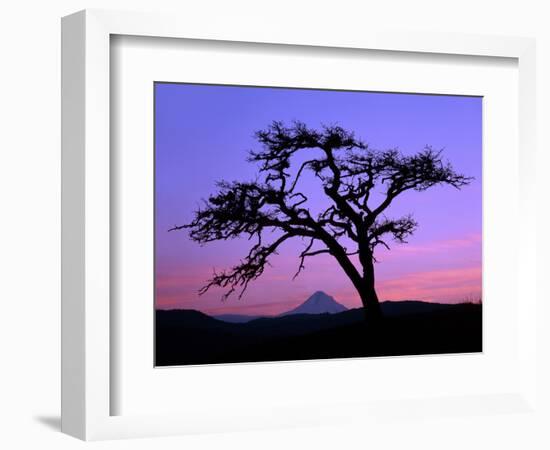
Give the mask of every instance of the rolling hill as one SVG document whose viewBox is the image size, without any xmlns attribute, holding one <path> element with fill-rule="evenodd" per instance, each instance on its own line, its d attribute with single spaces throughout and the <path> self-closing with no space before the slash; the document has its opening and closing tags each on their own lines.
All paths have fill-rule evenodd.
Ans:
<svg viewBox="0 0 550 450">
<path fill-rule="evenodd" d="M 478 304 L 464 304 L 454 305 L 410 301 L 398 302 L 382 302 L 385 318 L 382 324 L 376 326 L 368 325 L 362 308 L 334 312 L 285 314 L 275 317 L 246 317 L 246 321 L 237 323 L 221 320 L 193 310 L 157 310 L 156 315 L 155 365 L 160 366 L 175 365 L 334 358 L 449 353 L 481 352 L 482 348 L 482 307 Z M 320 304 L 331 305 L 325 298 Z"/>
</svg>

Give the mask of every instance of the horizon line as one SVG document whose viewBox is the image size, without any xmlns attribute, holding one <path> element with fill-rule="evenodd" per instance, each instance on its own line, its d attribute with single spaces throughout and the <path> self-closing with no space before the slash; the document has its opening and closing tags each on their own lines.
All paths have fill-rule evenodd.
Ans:
<svg viewBox="0 0 550 450">
<path fill-rule="evenodd" d="M 256 314 L 231 312 L 211 313 L 200 309 L 179 307 L 157 307 L 155 304 L 154 311 L 196 311 L 212 317 L 227 315 L 243 316 L 248 317 L 254 317 L 256 316 L 268 318 L 273 317 L 277 317 L 293 309 L 274 314 L 266 314 L 260 313 Z M 415 299 L 393 300 L 381 300 L 379 304 L 388 303 L 395 303 L 412 302 L 436 304 L 447 305 L 474 304 L 483 304 L 482 297 L 477 300 L 470 300 L 464 299 L 457 301 L 450 302 L 448 301 L 430 301 Z M 346 307 L 346 311 L 350 311 L 358 309 L 364 309 L 364 306 L 351 307 L 349 308 L 344 305 Z M 301 302 L 295 306 L 299 306 L 305 302 Z"/>
</svg>

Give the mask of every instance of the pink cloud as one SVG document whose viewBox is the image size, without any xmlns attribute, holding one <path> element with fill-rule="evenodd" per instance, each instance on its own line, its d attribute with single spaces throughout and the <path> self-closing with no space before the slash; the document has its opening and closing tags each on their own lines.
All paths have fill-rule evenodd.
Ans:
<svg viewBox="0 0 550 450">
<path fill-rule="evenodd" d="M 389 300 L 416 299 L 415 300 L 458 302 L 470 298 L 481 298 L 482 274 L 480 265 L 474 267 L 458 268 L 409 273 L 399 277 L 382 280 L 378 283 L 378 290 L 381 298 Z"/>
<path fill-rule="evenodd" d="M 158 270 L 156 282 L 156 306 L 163 309 L 174 308 L 197 309 L 210 314 L 234 313 L 251 314 L 277 314 L 298 305 L 316 290 L 323 290 L 348 307 L 359 307 L 361 302 L 351 283 L 331 256 L 321 255 L 306 260 L 306 268 L 296 280 L 292 279 L 298 267 L 296 248 L 287 247 L 272 259 L 272 264 L 259 279 L 251 283 L 244 297 L 239 300 L 236 295 L 224 302 L 220 301 L 223 290 L 214 288 L 203 296 L 198 296 L 198 291 L 212 277 L 213 267 L 205 264 L 194 266 L 187 264 L 168 270 Z M 481 234 L 470 234 L 462 237 L 425 243 L 395 245 L 390 252 L 380 252 L 379 262 L 376 268 L 378 293 L 381 300 L 403 300 L 407 299 L 444 302 L 457 302 L 471 298 L 481 298 Z"/>
</svg>

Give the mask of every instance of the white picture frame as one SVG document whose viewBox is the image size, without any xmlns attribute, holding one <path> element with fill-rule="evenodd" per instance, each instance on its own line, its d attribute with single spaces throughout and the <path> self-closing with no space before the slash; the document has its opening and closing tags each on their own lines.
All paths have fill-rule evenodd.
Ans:
<svg viewBox="0 0 550 450">
<path fill-rule="evenodd" d="M 519 81 L 518 122 L 520 158 L 517 191 L 522 230 L 536 229 L 534 185 L 535 160 L 535 44 L 532 39 L 465 35 L 404 33 L 351 30 L 334 36 L 312 26 L 297 30 L 283 30 L 268 23 L 255 23 L 236 29 L 229 23 L 195 23 L 192 17 L 176 17 L 168 15 L 88 10 L 65 17 L 62 23 L 62 147 L 62 227 L 62 430 L 71 435 L 88 440 L 218 431 L 228 431 L 327 423 L 334 420 L 355 421 L 362 417 L 403 417 L 403 410 L 412 415 L 428 411 L 428 415 L 449 415 L 494 414 L 505 411 L 537 415 L 536 360 L 536 283 L 534 265 L 536 250 L 535 233 L 520 233 L 522 240 L 517 249 L 518 275 L 528 294 L 520 306 L 517 319 L 520 368 L 517 383 L 512 391 L 458 397 L 380 400 L 365 402 L 334 404 L 328 411 L 312 404 L 293 409 L 281 404 L 270 411 L 243 412 L 225 420 L 213 416 L 192 417 L 188 414 L 131 414 L 113 415 L 112 395 L 115 388 L 111 377 L 113 358 L 111 337 L 116 332 L 110 308 L 111 284 L 111 184 L 115 176 L 110 169 L 111 124 L 110 111 L 112 100 L 110 88 L 111 35 L 137 36 L 264 44 L 298 45 L 303 48 L 360 49 L 428 55 L 437 54 L 511 58 L 517 60 Z M 401 411 L 393 411 L 397 400 Z M 275 366 L 266 366 L 263 373 L 268 372 Z"/>
</svg>

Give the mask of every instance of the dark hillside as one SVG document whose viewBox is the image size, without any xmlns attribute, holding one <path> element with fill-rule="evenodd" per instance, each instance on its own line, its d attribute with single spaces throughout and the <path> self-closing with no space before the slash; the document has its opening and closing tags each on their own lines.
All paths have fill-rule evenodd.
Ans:
<svg viewBox="0 0 550 450">
<path fill-rule="evenodd" d="M 298 314 L 272 318 L 260 318 L 244 323 L 227 323 L 192 310 L 156 311 L 156 366 L 175 365 L 287 360 L 448 353 L 480 352 L 482 348 L 482 305 L 466 304 L 454 305 L 432 304 L 420 302 L 385 302 L 383 306 L 386 317 L 381 325 L 374 327 L 365 323 L 363 310 L 359 308 L 335 314 Z"/>
</svg>

